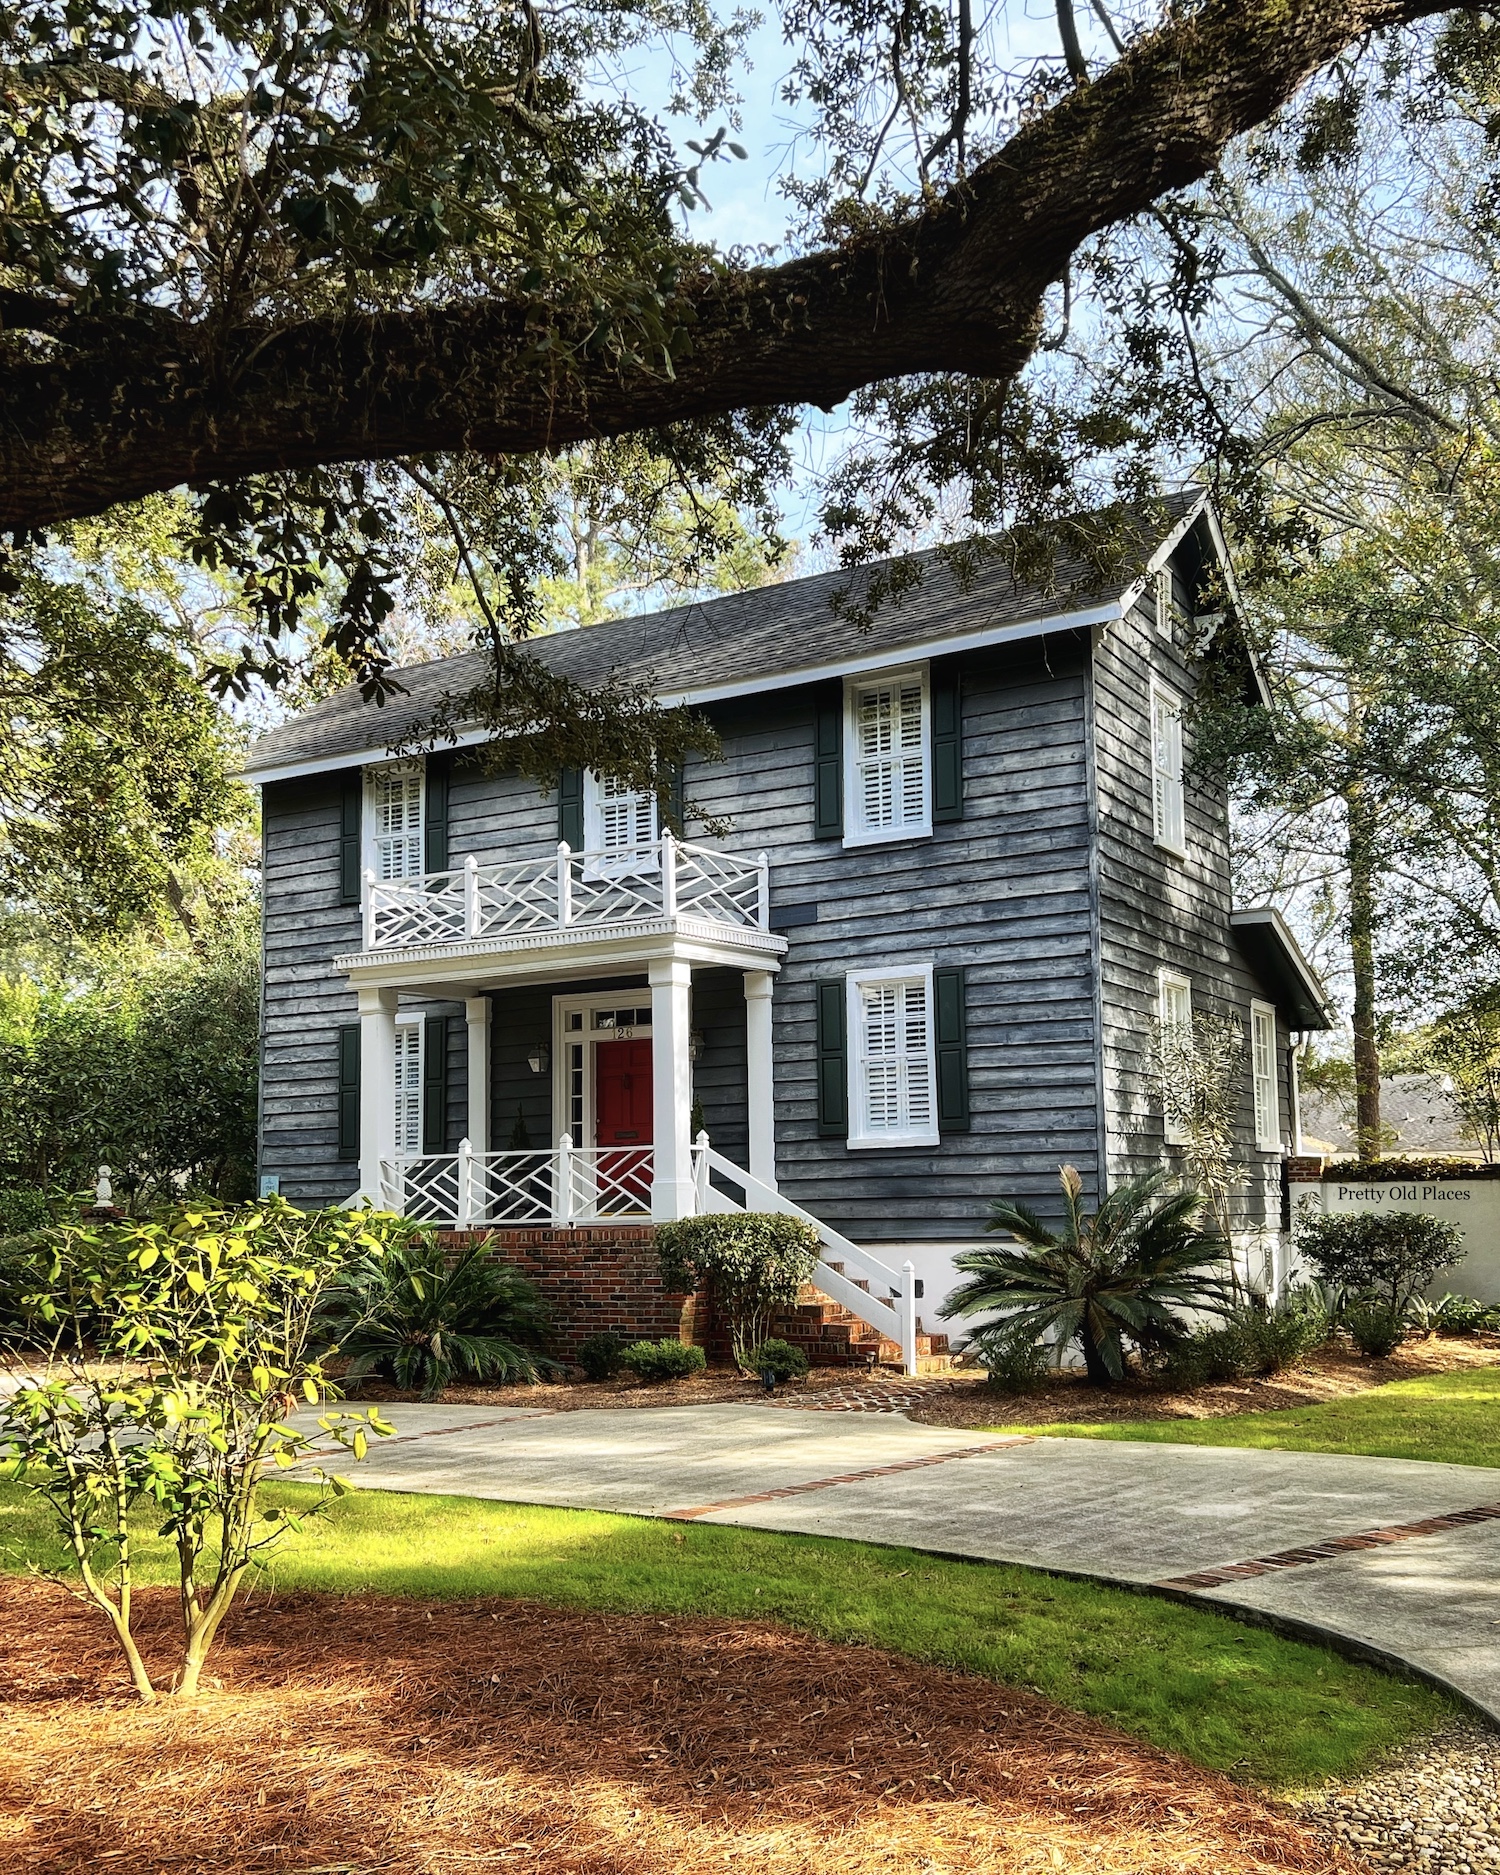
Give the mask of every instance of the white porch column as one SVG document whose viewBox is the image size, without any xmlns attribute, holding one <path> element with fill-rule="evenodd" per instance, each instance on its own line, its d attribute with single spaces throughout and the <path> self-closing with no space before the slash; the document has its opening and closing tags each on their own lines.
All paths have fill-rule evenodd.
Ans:
<svg viewBox="0 0 1500 1875">
<path fill-rule="evenodd" d="M 649 964 L 652 1016 L 653 1113 L 655 1168 L 652 1191 L 652 1216 L 654 1221 L 669 1221 L 692 1214 L 694 1206 L 690 1137 L 691 1109 L 691 1073 L 689 1047 L 691 967 L 685 960 L 661 959 Z"/>
<path fill-rule="evenodd" d="M 773 972 L 747 971 L 742 975 L 746 1003 L 747 1045 L 748 1172 L 769 1189 L 776 1190 L 772 1024 Z"/>
<path fill-rule="evenodd" d="M 490 1025 L 492 1005 L 489 996 L 467 998 L 464 1005 L 467 1034 L 467 1136 L 474 1151 L 480 1155 L 491 1150 L 490 1110 Z"/>
<path fill-rule="evenodd" d="M 395 1159 L 395 1056 L 397 993 L 394 989 L 364 987 L 357 992 L 360 1023 L 360 1195 L 378 1207 L 385 1203 L 381 1164 Z"/>
</svg>

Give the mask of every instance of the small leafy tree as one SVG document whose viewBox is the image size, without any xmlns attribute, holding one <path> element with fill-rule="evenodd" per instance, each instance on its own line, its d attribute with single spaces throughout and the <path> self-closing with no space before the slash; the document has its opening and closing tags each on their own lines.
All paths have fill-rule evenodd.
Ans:
<svg viewBox="0 0 1500 1875">
<path fill-rule="evenodd" d="M 1243 1083 L 1244 1033 L 1239 1017 L 1196 1010 L 1188 1023 L 1156 1023 L 1154 1033 L 1155 1076 L 1169 1135 L 1174 1133 L 1183 1145 L 1186 1180 L 1201 1192 L 1222 1243 L 1232 1244 L 1230 1197 L 1245 1172 L 1235 1153 L 1234 1130 Z M 1229 1266 L 1232 1285 L 1238 1290 L 1238 1276 L 1231 1254 Z"/>
<path fill-rule="evenodd" d="M 1454 1266 L 1464 1257 L 1462 1229 L 1452 1221 L 1412 1211 L 1321 1213 L 1307 1205 L 1301 1212 L 1294 1233 L 1295 1249 L 1322 1281 L 1361 1303 L 1380 1301 L 1394 1316 L 1404 1316 L 1413 1297 L 1431 1283 L 1439 1270 Z"/>
<path fill-rule="evenodd" d="M 951 1292 L 942 1307 L 945 1316 L 1002 1312 L 1008 1334 L 1050 1335 L 1059 1350 L 1076 1341 L 1090 1382 L 1101 1386 L 1124 1377 L 1123 1343 L 1152 1348 L 1179 1341 L 1186 1331 L 1181 1310 L 1226 1310 L 1229 1296 L 1221 1274 L 1226 1248 L 1215 1232 L 1202 1229 L 1203 1200 L 1197 1192 L 1170 1191 L 1170 1175 L 1160 1171 L 1129 1180 L 1107 1196 L 1092 1217 L 1083 1209 L 1081 1176 L 1073 1166 L 1064 1166 L 1059 1174 L 1064 1197 L 1064 1227 L 1055 1231 L 1026 1206 L 1001 1199 L 992 1204 L 988 1230 L 1008 1233 L 1018 1241 L 1013 1247 L 962 1252 L 953 1261 L 970 1279 Z"/>
<path fill-rule="evenodd" d="M 730 1322 L 732 1354 L 738 1366 L 747 1371 L 750 1352 L 767 1339 L 776 1311 L 794 1306 L 802 1285 L 809 1280 L 818 1258 L 819 1239 L 812 1225 L 784 1213 L 709 1213 L 660 1226 L 656 1240 L 662 1278 L 669 1292 L 689 1291 L 705 1281 L 711 1283 L 716 1305 L 723 1309 Z"/>
<path fill-rule="evenodd" d="M 1426 1033 L 1424 1052 L 1427 1064 L 1441 1077 L 1443 1089 L 1458 1115 L 1463 1132 L 1478 1145 L 1487 1165 L 1500 1158 L 1500 988 L 1485 991 L 1438 1018 Z"/>
<path fill-rule="evenodd" d="M 143 1701 L 159 1695 L 132 1633 L 133 1523 L 145 1511 L 177 1549 L 182 1649 L 170 1689 L 183 1698 L 197 1692 L 205 1661 L 248 1568 L 300 1520 L 259 1502 L 265 1469 L 302 1465 L 330 1441 L 362 1458 L 369 1433 L 389 1433 L 378 1412 L 324 1411 L 308 1433 L 290 1423 L 298 1402 L 316 1405 L 337 1397 L 318 1352 L 320 1305 L 352 1255 L 378 1256 L 402 1221 L 340 1210 L 306 1215 L 277 1198 L 232 1210 L 185 1209 L 156 1221 L 68 1224 L 34 1233 L 21 1250 L 18 1292 L 27 1349 L 18 1384 L 0 1412 L 0 1451 L 23 1482 L 48 1502 L 82 1584 L 76 1591 L 108 1620 Z M 323 1485 L 315 1514 L 345 1487 L 316 1466 L 304 1473 Z M 44 1370 L 33 1373 L 40 1342 Z"/>
</svg>

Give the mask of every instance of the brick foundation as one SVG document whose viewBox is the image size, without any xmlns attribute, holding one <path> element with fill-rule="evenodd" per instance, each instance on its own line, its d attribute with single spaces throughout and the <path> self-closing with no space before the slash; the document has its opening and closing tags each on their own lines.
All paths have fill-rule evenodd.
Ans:
<svg viewBox="0 0 1500 1875">
<path fill-rule="evenodd" d="M 495 1260 L 508 1264 L 536 1284 L 551 1312 L 558 1356 L 571 1359 L 579 1343 L 590 1335 L 611 1330 L 627 1340 L 672 1338 L 688 1342 L 701 1338 L 701 1311 L 694 1296 L 666 1292 L 659 1273 L 651 1225 L 516 1229 L 441 1233 L 441 1242 L 458 1249 L 485 1242 Z"/>
</svg>

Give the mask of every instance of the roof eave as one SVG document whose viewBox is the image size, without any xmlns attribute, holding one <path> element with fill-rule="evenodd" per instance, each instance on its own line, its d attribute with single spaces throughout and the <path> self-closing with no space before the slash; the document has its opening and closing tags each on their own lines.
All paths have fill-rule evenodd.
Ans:
<svg viewBox="0 0 1500 1875">
<path fill-rule="evenodd" d="M 1328 1030 L 1336 1025 L 1326 987 L 1301 950 L 1280 912 L 1272 905 L 1233 909 L 1228 917 L 1231 929 L 1240 934 L 1256 932 L 1269 941 L 1286 976 L 1301 992 L 1300 1000 L 1295 1007 L 1291 998 L 1284 999 L 1297 1019 L 1290 1025 L 1303 1030 Z"/>
</svg>

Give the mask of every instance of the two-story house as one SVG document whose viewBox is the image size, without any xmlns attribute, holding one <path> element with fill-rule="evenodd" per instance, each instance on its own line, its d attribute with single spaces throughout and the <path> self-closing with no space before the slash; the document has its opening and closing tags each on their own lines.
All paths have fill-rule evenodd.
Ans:
<svg viewBox="0 0 1500 1875">
<path fill-rule="evenodd" d="M 1174 1157 L 1153 1075 L 1153 1027 L 1204 1008 L 1238 1013 L 1248 1038 L 1240 1130 L 1242 1247 L 1251 1281 L 1275 1280 L 1285 1153 L 1296 1146 L 1292 1033 L 1329 1026 L 1324 993 L 1273 910 L 1232 906 L 1225 783 L 1192 763 L 1192 702 L 1207 658 L 1256 697 L 1260 680 L 1232 621 L 1202 616 L 1206 568 L 1233 578 L 1207 501 L 1184 496 L 1115 570 L 1060 560 L 1043 588 L 1017 578 L 999 553 L 965 583 L 934 558 L 917 590 L 857 629 L 829 605 L 846 575 L 823 575 L 535 640 L 536 655 L 574 679 L 638 683 L 706 712 L 722 737 L 722 760 L 689 764 L 686 827 L 659 826 L 657 800 L 588 773 L 565 773 L 551 791 L 473 759 L 478 733 L 415 760 L 391 755 L 439 698 L 475 682 L 477 660 L 445 659 L 402 672 L 405 695 L 379 709 L 346 690 L 260 739 L 249 768 L 262 790 L 265 846 L 262 1180 L 301 1204 L 364 1198 L 463 1227 L 605 1228 L 733 1204 L 798 1206 L 820 1224 L 828 1254 L 818 1285 L 915 1354 L 915 1314 L 934 1324 L 957 1250 L 982 1241 L 988 1201 L 1001 1194 L 1052 1208 L 1059 1165 L 1075 1163 L 1092 1189 Z M 700 839 L 692 810 L 730 831 Z"/>
</svg>

